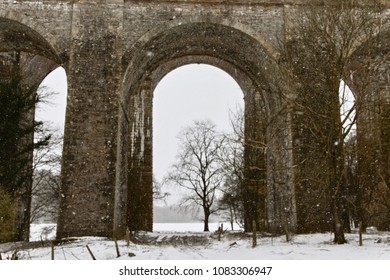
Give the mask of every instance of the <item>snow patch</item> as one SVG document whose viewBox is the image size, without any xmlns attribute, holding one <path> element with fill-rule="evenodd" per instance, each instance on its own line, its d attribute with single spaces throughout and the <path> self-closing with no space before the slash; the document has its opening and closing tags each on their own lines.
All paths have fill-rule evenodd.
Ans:
<svg viewBox="0 0 390 280">
<path fill-rule="evenodd" d="M 258 235 L 256 248 L 252 248 L 252 240 L 251 235 L 240 231 L 228 231 L 223 234 L 219 242 L 215 232 L 201 232 L 202 223 L 192 224 L 154 224 L 155 232 L 151 233 L 141 232 L 134 236 L 138 242 L 130 242 L 129 247 L 124 240 L 118 241 L 119 250 L 121 255 L 118 259 L 114 241 L 106 238 L 96 237 L 90 237 L 76 238 L 71 241 L 62 243 L 55 246 L 55 260 L 90 260 L 91 256 L 87 249 L 86 244 L 98 260 L 122 259 L 147 260 L 251 260 L 265 259 L 274 260 L 368 260 L 390 260 L 390 232 L 382 232 L 368 233 L 364 235 L 363 246 L 358 246 L 359 239 L 356 233 L 346 234 L 348 243 L 343 245 L 334 245 L 332 241 L 333 237 L 331 233 L 326 233 L 295 235 L 291 242 L 286 242 L 285 236 L 272 236 L 265 234 Z M 31 228 L 31 241 L 37 241 L 55 239 L 55 224 L 33 224 Z M 51 259 L 51 248 L 47 244 L 38 248 L 20 249 L 18 253 L 20 259 L 47 260 Z M 9 244 L 0 244 L 0 252 L 4 255 L 14 253 L 8 249 Z M 218 224 L 211 225 L 214 231 Z M 195 228 L 196 232 L 190 231 Z"/>
</svg>

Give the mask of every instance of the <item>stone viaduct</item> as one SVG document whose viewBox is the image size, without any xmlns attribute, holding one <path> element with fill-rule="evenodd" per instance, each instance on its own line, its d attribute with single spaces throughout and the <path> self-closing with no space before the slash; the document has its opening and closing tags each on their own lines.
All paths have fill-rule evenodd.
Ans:
<svg viewBox="0 0 390 280">
<path fill-rule="evenodd" d="M 289 19 L 298 8 L 317 1 L 300 0 L 60 0 L 0 0 L 0 72 L 5 78 L 10 68 L 17 67 L 29 85 L 38 86 L 48 73 L 61 65 L 67 72 L 68 90 L 62 172 L 62 190 L 59 210 L 58 237 L 94 235 L 122 237 L 126 227 L 135 230 L 152 230 L 152 101 L 154 88 L 166 74 L 180 66 L 193 63 L 210 64 L 226 71 L 238 82 L 244 94 L 245 104 L 245 128 L 246 140 L 245 161 L 248 180 L 247 196 L 257 196 L 256 206 L 247 205 L 247 220 L 264 220 L 269 230 L 278 232 L 286 225 L 296 232 L 305 232 L 315 230 L 330 230 L 330 213 L 316 199 L 325 183 L 327 173 L 313 175 L 312 169 L 322 165 L 317 163 L 321 147 L 309 153 L 309 158 L 303 161 L 303 149 L 299 148 L 303 140 L 298 132 L 299 126 L 294 119 L 295 112 L 287 105 L 290 96 L 280 97 L 268 82 L 271 78 L 283 79 L 287 77 L 275 77 L 279 58 L 278 47 L 281 39 L 285 40 Z M 388 133 L 390 124 L 382 121 L 374 132 L 371 123 L 380 121 L 366 116 L 375 108 L 367 106 L 365 112 L 360 113 L 361 132 L 375 155 L 381 146 L 381 160 L 389 163 L 390 145 L 376 135 Z M 390 104 L 389 29 L 385 27 L 385 44 L 377 54 L 381 60 L 380 75 L 372 78 L 377 89 L 375 97 L 381 104 L 381 112 L 388 111 Z M 345 80 L 358 96 L 359 90 L 358 80 L 366 78 L 361 66 L 355 69 L 354 78 Z M 266 143 L 263 147 L 250 146 L 250 141 Z M 356 63 L 364 66 L 364 57 L 356 56 Z M 390 0 L 381 0 L 383 5 L 390 8 Z M 388 11 L 381 16 L 388 17 Z M 256 166 L 256 172 L 250 166 Z"/>
</svg>

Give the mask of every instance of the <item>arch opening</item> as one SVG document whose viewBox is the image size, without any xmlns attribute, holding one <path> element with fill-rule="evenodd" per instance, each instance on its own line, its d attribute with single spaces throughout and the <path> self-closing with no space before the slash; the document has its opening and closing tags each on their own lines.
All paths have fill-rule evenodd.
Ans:
<svg viewBox="0 0 390 280">
<path fill-rule="evenodd" d="M 250 230 L 252 223 L 247 222 L 253 219 L 252 215 L 262 215 L 262 220 L 265 220 L 266 196 L 266 167 L 267 163 L 264 144 L 266 140 L 267 111 L 262 92 L 258 92 L 252 81 L 243 73 L 230 64 L 219 59 L 207 56 L 187 56 L 183 58 L 175 59 L 162 65 L 149 75 L 149 80 L 143 82 L 138 92 L 134 94 L 130 103 L 131 105 L 127 115 L 128 135 L 129 143 L 125 144 L 130 148 L 126 158 L 127 174 L 127 204 L 129 208 L 127 216 L 127 226 L 134 226 L 149 230 L 152 230 L 152 217 L 145 217 L 141 215 L 133 215 L 143 207 L 153 207 L 144 202 L 147 196 L 152 202 L 152 161 L 151 157 L 152 151 L 150 140 L 153 130 L 149 130 L 152 120 L 148 117 L 152 111 L 152 101 L 154 89 L 166 74 L 178 67 L 193 63 L 205 63 L 224 70 L 226 75 L 233 73 L 230 78 L 236 80 L 235 85 L 243 92 L 245 103 L 244 117 L 245 121 L 244 138 L 245 163 L 252 168 L 247 168 L 241 172 L 246 172 L 246 181 L 242 182 L 247 201 L 254 201 L 249 206 L 245 205 L 243 215 L 247 217 L 245 223 L 250 226 L 245 230 Z M 143 192 L 142 197 L 134 197 L 134 194 Z M 271 131 L 271 139 L 278 133 Z M 252 169 L 257 165 L 257 171 Z M 147 214 L 148 210 L 140 212 Z M 263 190 L 258 191 L 259 187 Z M 147 190 L 149 188 L 149 195 Z"/>
<path fill-rule="evenodd" d="M 255 172 L 253 168 L 247 168 L 247 199 L 255 198 L 253 203 L 247 205 L 245 210 L 247 230 L 251 230 L 253 219 L 259 220 L 259 224 L 266 224 L 266 209 L 267 183 L 276 184 L 277 178 L 267 181 L 267 167 L 271 165 L 288 165 L 287 158 L 271 163 L 275 159 L 266 155 L 266 151 L 275 155 L 280 152 L 281 147 L 290 141 L 278 140 L 279 136 L 284 139 L 288 132 L 276 129 L 271 123 L 285 122 L 285 109 L 281 114 L 277 108 L 285 101 L 279 95 L 273 94 L 265 76 L 271 76 L 277 64 L 257 40 L 237 29 L 224 25 L 207 22 L 199 22 L 178 25 L 154 35 L 146 42 L 141 42 L 133 47 L 125 59 L 130 62 L 125 73 L 119 120 L 114 220 L 114 236 L 122 237 L 127 226 L 152 231 L 153 223 L 150 211 L 144 211 L 149 217 L 140 214 L 135 218 L 132 213 L 142 206 L 152 210 L 152 171 L 151 156 L 152 150 L 144 145 L 152 133 L 144 128 L 150 125 L 150 119 L 146 118 L 152 107 L 152 94 L 159 81 L 168 73 L 180 66 L 193 63 L 203 63 L 215 66 L 225 71 L 237 81 L 241 88 L 245 99 L 245 126 L 251 129 L 245 129 L 245 139 L 255 139 L 246 145 L 247 157 L 245 161 L 247 166 L 261 165 Z M 138 192 L 130 186 L 145 186 L 143 195 L 136 198 L 129 198 L 133 194 Z M 293 197 L 283 200 L 292 203 Z M 271 149 L 267 149 L 266 142 L 270 142 Z M 262 218 L 257 218 L 258 212 L 262 212 Z M 268 173 L 274 174 L 276 167 Z M 283 147 L 284 151 L 292 151 Z M 292 225 L 296 219 L 292 217 Z M 248 156 L 255 154 L 259 156 Z"/>
<path fill-rule="evenodd" d="M 190 64 L 175 69 L 160 80 L 154 91 L 153 100 L 153 173 L 157 184 L 161 184 L 170 167 L 174 163 L 177 156 L 179 144 L 177 137 L 182 129 L 189 126 L 193 126 L 195 120 L 210 120 L 216 125 L 218 132 L 231 133 L 229 110 L 233 111 L 239 108 L 243 108 L 243 94 L 241 88 L 233 78 L 221 69 L 205 64 Z M 167 225 L 161 224 L 178 222 L 197 223 L 203 218 L 200 210 L 200 217 L 193 217 L 181 213 L 180 209 L 170 210 L 170 206 L 178 206 L 183 197 L 182 188 L 165 186 L 161 192 L 171 194 L 164 203 L 155 200 L 153 221 L 155 230 L 163 229 L 168 230 Z M 171 230 L 187 230 L 181 225 L 172 225 Z M 211 221 L 222 221 L 221 212 Z M 197 230 L 201 231 L 203 227 L 200 223 Z"/>
<path fill-rule="evenodd" d="M 51 135 L 50 140 L 47 145 L 34 151 L 33 164 L 33 171 L 32 194 L 30 226 L 30 241 L 39 241 L 41 237 L 36 234 L 42 231 L 46 233 L 45 239 L 55 238 L 61 184 L 60 180 L 63 142 L 66 103 L 67 95 L 67 77 L 64 68 L 58 67 L 46 76 L 39 86 L 38 92 L 45 100 L 36 107 L 35 119 L 43 123 L 43 130 L 34 134 L 34 141 L 36 142 L 42 139 L 46 135 Z"/>
</svg>

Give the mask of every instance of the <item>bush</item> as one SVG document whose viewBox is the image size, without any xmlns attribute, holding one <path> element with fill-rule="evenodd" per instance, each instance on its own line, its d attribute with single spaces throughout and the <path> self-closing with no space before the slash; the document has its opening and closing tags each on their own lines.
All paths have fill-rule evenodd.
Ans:
<svg viewBox="0 0 390 280">
<path fill-rule="evenodd" d="M 13 241 L 15 238 L 16 233 L 15 228 L 15 209 L 13 200 L 11 196 L 0 186 L 0 243 L 5 242 Z"/>
</svg>

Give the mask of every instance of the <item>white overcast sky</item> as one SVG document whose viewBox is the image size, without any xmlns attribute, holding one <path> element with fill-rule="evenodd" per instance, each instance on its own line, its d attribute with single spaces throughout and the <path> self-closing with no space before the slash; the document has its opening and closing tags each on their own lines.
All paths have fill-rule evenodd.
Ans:
<svg viewBox="0 0 390 280">
<path fill-rule="evenodd" d="M 229 130 L 229 109 L 233 110 L 238 106 L 243 106 L 243 95 L 239 86 L 227 73 L 215 67 L 202 64 L 192 64 L 175 69 L 163 78 L 154 92 L 153 109 L 153 147 L 154 151 L 153 155 L 154 173 L 158 181 L 162 179 L 170 165 L 174 162 L 178 145 L 177 136 L 182 128 L 189 125 L 195 120 L 210 119 L 217 125 L 219 130 Z M 58 93 L 49 104 L 37 110 L 37 119 L 49 120 L 55 126 L 63 130 L 65 115 L 67 85 L 65 71 L 59 67 L 47 77 L 42 84 L 49 89 Z"/>
</svg>

